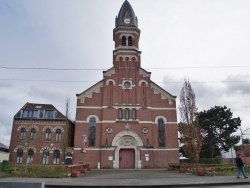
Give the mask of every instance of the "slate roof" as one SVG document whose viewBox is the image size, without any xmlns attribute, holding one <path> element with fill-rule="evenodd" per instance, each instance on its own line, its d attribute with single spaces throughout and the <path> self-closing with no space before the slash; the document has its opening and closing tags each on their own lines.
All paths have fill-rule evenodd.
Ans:
<svg viewBox="0 0 250 188">
<path fill-rule="evenodd" d="M 51 104 L 47 104 L 31 103 L 27 102 L 18 112 L 14 117 L 17 118 L 21 117 L 20 116 L 21 109 L 22 110 L 53 110 L 57 111 L 55 118 L 56 119 L 65 119 L 66 117 L 58 110 Z"/>
<path fill-rule="evenodd" d="M 129 2 L 126 0 L 125 0 L 121 8 L 117 17 L 116 18 L 116 27 L 119 26 L 120 26 L 124 25 L 124 21 L 123 18 L 125 17 L 126 13 L 128 14 L 131 20 L 130 26 L 131 25 L 138 27 L 138 21 L 133 9 Z"/>
</svg>

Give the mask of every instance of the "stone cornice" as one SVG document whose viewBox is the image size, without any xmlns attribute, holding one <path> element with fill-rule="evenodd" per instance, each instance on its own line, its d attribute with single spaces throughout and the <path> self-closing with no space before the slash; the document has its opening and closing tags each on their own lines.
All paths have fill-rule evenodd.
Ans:
<svg viewBox="0 0 250 188">
<path fill-rule="evenodd" d="M 85 98 L 92 98 L 92 94 L 95 93 L 100 93 L 100 88 L 103 87 L 103 80 L 101 80 L 101 81 L 91 87 L 85 91 L 80 94 L 77 94 L 77 99 L 80 99 L 81 101 L 81 103 L 84 103 L 85 102 Z"/>
<path fill-rule="evenodd" d="M 153 82 L 151 80 L 151 88 L 154 89 L 154 94 L 159 94 L 161 95 L 161 99 L 165 99 L 169 100 L 169 101 L 170 106 L 173 102 L 174 101 L 175 101 L 176 96 L 174 96 L 169 93 L 159 86 Z"/>
</svg>

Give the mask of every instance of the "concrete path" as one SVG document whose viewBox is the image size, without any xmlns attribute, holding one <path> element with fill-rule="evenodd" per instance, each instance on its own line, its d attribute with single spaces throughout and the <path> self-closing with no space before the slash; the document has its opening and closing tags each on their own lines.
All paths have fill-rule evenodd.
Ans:
<svg viewBox="0 0 250 188">
<path fill-rule="evenodd" d="M 6 178 L 0 179 L 0 184 L 5 181 L 18 182 L 45 182 L 45 188 L 65 187 L 69 188 L 74 187 L 74 188 L 79 187 L 197 187 L 206 186 L 245 185 L 250 184 L 250 178 L 248 179 L 240 178 L 242 179 L 237 179 L 236 176 L 198 176 L 193 174 L 185 173 L 181 173 L 174 171 L 167 171 L 166 169 L 162 169 L 132 170 L 113 170 L 93 170 L 87 173 L 76 178 L 62 178 L 58 179 L 52 178 Z"/>
</svg>

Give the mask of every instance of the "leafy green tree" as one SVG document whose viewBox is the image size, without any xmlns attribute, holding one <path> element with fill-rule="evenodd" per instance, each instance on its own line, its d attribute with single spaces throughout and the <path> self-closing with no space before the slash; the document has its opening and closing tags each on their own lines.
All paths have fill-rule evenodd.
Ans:
<svg viewBox="0 0 250 188">
<path fill-rule="evenodd" d="M 214 158 L 218 156 L 220 156 L 220 149 L 227 151 L 234 145 L 238 143 L 241 137 L 232 135 L 232 133 L 236 132 L 240 127 L 241 125 L 241 120 L 239 117 L 235 118 L 232 118 L 233 114 L 230 109 L 229 107 L 229 109 L 225 106 L 223 107 L 219 106 L 215 106 L 208 110 L 199 113 L 199 123 L 201 127 L 205 132 L 202 148 L 200 155 L 201 158 Z"/>
<path fill-rule="evenodd" d="M 202 132 L 200 128 L 199 123 L 197 119 L 197 109 L 195 101 L 195 94 L 188 80 L 184 80 L 184 84 L 181 91 L 180 98 L 180 102 L 179 109 L 181 118 L 181 122 L 178 125 L 180 136 L 180 143 L 186 156 L 192 161 L 194 162 L 198 162 L 199 160 L 199 155 L 202 145 Z"/>
</svg>

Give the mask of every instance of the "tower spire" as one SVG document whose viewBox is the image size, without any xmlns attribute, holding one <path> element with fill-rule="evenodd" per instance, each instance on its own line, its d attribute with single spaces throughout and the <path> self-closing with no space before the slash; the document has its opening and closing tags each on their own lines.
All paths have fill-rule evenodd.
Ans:
<svg viewBox="0 0 250 188">
<path fill-rule="evenodd" d="M 138 21 L 133 9 L 129 2 L 126 0 L 125 0 L 119 12 L 117 17 L 116 18 L 116 25 L 115 25 L 116 27 L 120 26 L 125 25 L 135 26 L 138 27 Z"/>
</svg>

